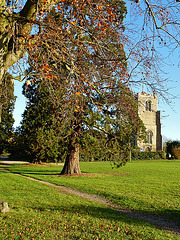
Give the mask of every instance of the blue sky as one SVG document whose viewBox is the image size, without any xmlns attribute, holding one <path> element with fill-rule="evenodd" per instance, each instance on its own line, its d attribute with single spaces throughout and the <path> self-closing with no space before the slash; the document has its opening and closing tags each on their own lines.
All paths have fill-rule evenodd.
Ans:
<svg viewBox="0 0 180 240">
<path fill-rule="evenodd" d="M 178 66 L 180 58 L 179 59 L 178 52 L 174 59 L 173 57 L 174 66 L 167 66 L 166 72 L 167 70 L 168 74 L 167 73 L 168 82 L 169 92 L 175 96 L 176 96 L 173 100 L 172 98 L 170 105 L 164 102 L 160 99 L 159 102 L 159 110 L 161 110 L 161 115 L 162 131 L 162 135 L 166 136 L 169 139 L 176 140 L 180 140 L 180 66 Z"/>
<path fill-rule="evenodd" d="M 162 98 L 159 98 L 159 103 L 158 108 L 161 112 L 162 134 L 164 136 L 168 139 L 175 140 L 180 140 L 180 64 L 179 66 L 180 60 L 180 50 L 176 48 L 176 51 L 172 54 L 170 59 L 167 65 L 166 64 L 163 70 L 168 74 L 164 75 L 168 80 L 167 83 L 167 87 L 169 92 L 173 97 L 174 95 L 174 99 L 169 99 L 171 102 L 169 106 L 166 102 L 164 102 Z M 22 118 L 21 117 L 25 107 L 26 101 L 23 95 L 22 94 L 22 87 L 23 83 L 16 81 L 14 82 L 15 86 L 15 94 L 17 97 L 14 114 L 15 122 L 14 127 L 18 126 Z M 168 53 L 168 49 L 164 49 L 163 51 L 167 51 L 162 53 L 165 55 Z M 130 16 L 126 17 L 130 19 Z"/>
</svg>

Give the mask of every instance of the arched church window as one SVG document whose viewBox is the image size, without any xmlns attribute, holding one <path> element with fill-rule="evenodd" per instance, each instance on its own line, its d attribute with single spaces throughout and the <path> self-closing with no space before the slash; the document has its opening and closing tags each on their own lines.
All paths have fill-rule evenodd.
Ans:
<svg viewBox="0 0 180 240">
<path fill-rule="evenodd" d="M 148 130 L 147 133 L 147 143 L 152 144 L 153 142 L 153 132 L 150 130 Z"/>
<path fill-rule="evenodd" d="M 145 105 L 146 107 L 146 111 L 151 111 L 151 101 L 149 100 L 145 102 L 147 103 Z"/>
<path fill-rule="evenodd" d="M 151 152 L 152 151 L 152 147 L 148 147 L 147 146 L 146 151 Z"/>
</svg>

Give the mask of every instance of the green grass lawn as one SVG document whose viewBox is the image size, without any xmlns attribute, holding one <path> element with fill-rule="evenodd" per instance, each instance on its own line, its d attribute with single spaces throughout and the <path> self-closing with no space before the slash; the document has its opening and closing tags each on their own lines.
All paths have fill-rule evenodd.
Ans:
<svg viewBox="0 0 180 240">
<path fill-rule="evenodd" d="M 113 210 L 109 209 L 102 204 L 96 203 L 72 195 L 63 194 L 58 190 L 48 186 L 23 178 L 23 177 L 0 171 L 0 184 L 1 198 L 7 201 L 12 209 L 12 212 L 0 216 L 0 239 L 104 239 L 180 239 L 173 235 L 157 229 L 149 224 L 134 219 L 130 219 Z M 177 223 L 180 218 L 180 161 L 141 161 L 128 163 L 125 167 L 113 170 L 108 162 L 102 163 L 81 163 L 81 168 L 82 172 L 87 174 L 77 177 L 58 176 L 63 166 L 12 165 L 6 168 L 13 172 L 16 172 L 59 185 L 67 186 L 91 193 L 95 193 L 110 199 L 115 203 L 122 207 L 131 209 L 142 212 L 161 215 L 165 218 L 173 220 Z"/>
</svg>

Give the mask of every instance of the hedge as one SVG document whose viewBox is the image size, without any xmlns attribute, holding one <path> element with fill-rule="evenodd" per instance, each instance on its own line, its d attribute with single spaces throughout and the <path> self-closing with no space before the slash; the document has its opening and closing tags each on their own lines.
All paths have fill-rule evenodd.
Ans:
<svg viewBox="0 0 180 240">
<path fill-rule="evenodd" d="M 165 152 L 166 151 L 150 152 L 144 152 L 136 151 L 132 151 L 132 160 L 153 160 L 162 159 L 166 159 Z"/>
</svg>

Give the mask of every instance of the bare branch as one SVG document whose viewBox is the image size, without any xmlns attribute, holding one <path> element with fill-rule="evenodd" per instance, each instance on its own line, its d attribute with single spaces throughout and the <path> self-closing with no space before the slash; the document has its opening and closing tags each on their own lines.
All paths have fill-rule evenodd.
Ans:
<svg viewBox="0 0 180 240">
<path fill-rule="evenodd" d="M 158 26 L 155 16 L 155 15 L 148 0 L 145 0 L 145 4 L 146 3 L 149 10 L 150 14 L 152 17 L 154 23 L 157 30 L 161 30 L 163 31 L 171 37 L 180 45 L 180 41 L 172 34 L 167 30 L 163 27 L 168 26 L 166 25 L 171 23 L 165 23 L 160 26 Z M 179 25 L 178 23 L 175 24 Z"/>
</svg>

